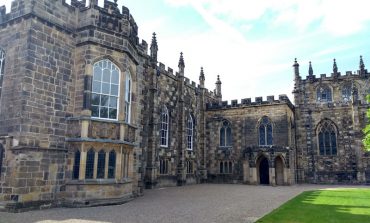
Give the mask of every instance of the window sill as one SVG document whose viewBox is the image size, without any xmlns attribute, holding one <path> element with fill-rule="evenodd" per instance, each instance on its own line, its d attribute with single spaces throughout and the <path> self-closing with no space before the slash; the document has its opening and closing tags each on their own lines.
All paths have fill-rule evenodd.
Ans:
<svg viewBox="0 0 370 223">
<path fill-rule="evenodd" d="M 122 184 L 131 183 L 132 181 L 133 180 L 129 178 L 125 178 L 121 180 L 111 179 L 94 179 L 76 180 L 71 180 L 65 183 L 68 185 L 105 185 L 118 184 Z"/>
</svg>

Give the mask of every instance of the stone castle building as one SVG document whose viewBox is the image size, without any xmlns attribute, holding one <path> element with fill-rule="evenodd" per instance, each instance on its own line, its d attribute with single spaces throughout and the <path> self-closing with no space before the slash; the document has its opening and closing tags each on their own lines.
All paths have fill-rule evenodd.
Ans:
<svg viewBox="0 0 370 223">
<path fill-rule="evenodd" d="M 81 207 L 124 202 L 143 194 L 144 188 L 151 188 L 202 183 L 233 183 L 287 185 L 299 183 L 332 183 L 363 184 L 370 183 L 370 157 L 364 150 L 361 140 L 363 136 L 361 130 L 366 124 L 366 111 L 369 107 L 364 96 L 369 93 L 369 73 L 365 68 L 362 58 L 357 72 L 340 73 L 334 60 L 332 75 L 314 76 L 311 65 L 307 78 L 301 75 L 298 62 L 294 61 L 294 105 L 285 94 L 278 97 L 268 96 L 266 100 L 259 96 L 253 101 L 249 98 L 229 102 L 222 101 L 221 81 L 218 77 L 214 93 L 205 88 L 205 72 L 201 68 L 198 85 L 186 78 L 185 63 L 181 53 L 177 72 L 157 61 L 158 46 L 155 34 L 150 45 L 138 39 L 138 26 L 127 8 L 118 9 L 116 2 L 104 1 L 104 7 L 99 7 L 96 0 L 92 0 L 87 7 L 85 1 L 72 0 L 70 5 L 63 0 L 13 0 L 10 13 L 6 13 L 5 7 L 0 7 L 0 210 L 16 211 L 38 207 L 61 206 Z"/>
</svg>

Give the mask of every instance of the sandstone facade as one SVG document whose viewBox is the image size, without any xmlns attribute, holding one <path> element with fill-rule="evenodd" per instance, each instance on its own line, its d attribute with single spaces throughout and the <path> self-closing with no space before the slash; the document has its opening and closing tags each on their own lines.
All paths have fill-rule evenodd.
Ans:
<svg viewBox="0 0 370 223">
<path fill-rule="evenodd" d="M 16 211 L 42 207 L 64 206 L 77 207 L 125 202 L 137 196 L 141 196 L 146 188 L 213 182 L 282 185 L 289 185 L 297 183 L 351 183 L 362 184 L 370 182 L 370 160 L 361 143 L 362 134 L 361 129 L 366 125 L 366 111 L 369 107 L 364 96 L 369 93 L 369 74 L 361 61 L 359 70 L 356 74 L 348 73 L 341 75 L 334 64 L 332 76 L 315 77 L 311 68 L 306 79 L 302 79 L 297 61 L 294 65 L 295 84 L 293 105 L 286 96 L 250 99 L 234 100 L 230 103 L 222 101 L 221 82 L 219 78 L 214 93 L 204 87 L 205 73 L 201 68 L 198 85 L 186 78 L 184 57 L 181 53 L 177 72 L 157 61 L 158 46 L 155 34 L 149 47 L 145 41 L 139 42 L 137 25 L 126 6 L 119 10 L 116 3 L 105 0 L 102 8 L 93 0 L 87 7 L 85 1 L 72 0 L 70 5 L 63 0 L 13 0 L 11 13 L 5 14 L 5 6 L 0 9 L 0 210 Z"/>
</svg>

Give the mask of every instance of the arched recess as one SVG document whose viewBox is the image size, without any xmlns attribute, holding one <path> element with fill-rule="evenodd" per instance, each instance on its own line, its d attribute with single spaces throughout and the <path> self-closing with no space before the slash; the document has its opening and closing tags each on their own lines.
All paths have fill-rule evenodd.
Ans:
<svg viewBox="0 0 370 223">
<path fill-rule="evenodd" d="M 283 158 L 281 156 L 277 156 L 275 159 L 275 181 L 276 185 L 284 185 L 284 167 L 285 167 Z"/>
<path fill-rule="evenodd" d="M 266 156 L 262 155 L 257 159 L 256 165 L 257 169 L 257 177 L 259 184 L 265 185 L 269 185 L 270 184 L 269 175 L 269 162 Z"/>
</svg>

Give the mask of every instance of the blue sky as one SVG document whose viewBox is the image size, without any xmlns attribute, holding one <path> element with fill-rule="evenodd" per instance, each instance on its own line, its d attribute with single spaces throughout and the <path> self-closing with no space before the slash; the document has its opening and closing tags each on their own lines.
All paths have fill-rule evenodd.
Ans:
<svg viewBox="0 0 370 223">
<path fill-rule="evenodd" d="M 203 66 L 206 76 L 206 87 L 210 90 L 214 89 L 217 75 L 221 76 L 223 95 L 224 100 L 239 99 L 260 96 L 286 94 L 292 99 L 293 79 L 292 66 L 295 56 L 300 64 L 301 76 L 306 76 L 308 72 L 308 62 L 312 61 L 314 74 L 318 76 L 323 73 L 331 74 L 333 57 L 337 59 L 339 70 L 343 74 L 347 71 L 354 71 L 358 69 L 359 56 L 363 55 L 366 66 L 370 64 L 370 15 L 369 10 L 370 2 L 366 0 L 312 0 L 308 1 L 288 0 L 265 0 L 261 1 L 237 0 L 118 0 L 119 4 L 129 8 L 139 27 L 139 37 L 150 43 L 152 33 L 156 31 L 159 45 L 159 60 L 166 65 L 176 70 L 180 51 L 184 53 L 186 67 L 185 75 L 194 81 L 198 82 L 200 67 Z"/>
</svg>

